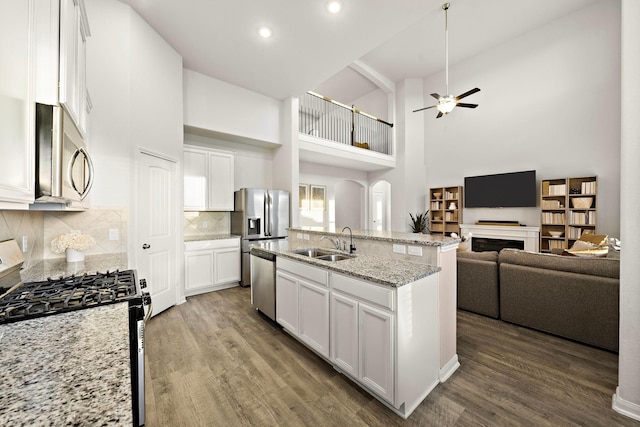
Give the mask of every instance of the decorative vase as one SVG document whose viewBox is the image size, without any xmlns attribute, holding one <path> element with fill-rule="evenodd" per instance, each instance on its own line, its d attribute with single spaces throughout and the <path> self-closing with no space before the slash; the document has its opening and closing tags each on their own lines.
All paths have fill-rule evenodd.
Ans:
<svg viewBox="0 0 640 427">
<path fill-rule="evenodd" d="M 84 253 L 76 250 L 75 249 L 67 248 L 65 252 L 66 254 L 66 260 L 68 263 L 73 262 L 77 262 L 84 261 L 85 257 Z"/>
</svg>

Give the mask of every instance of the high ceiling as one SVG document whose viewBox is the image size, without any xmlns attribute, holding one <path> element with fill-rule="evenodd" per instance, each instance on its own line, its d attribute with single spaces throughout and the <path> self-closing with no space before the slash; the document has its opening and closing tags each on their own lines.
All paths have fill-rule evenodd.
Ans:
<svg viewBox="0 0 640 427">
<path fill-rule="evenodd" d="M 184 67 L 276 99 L 299 96 L 307 90 L 317 89 L 322 94 L 347 103 L 374 90 L 375 85 L 347 66 L 358 60 L 393 81 L 427 76 L 444 69 L 444 23 L 443 0 L 343 0 L 344 8 L 339 15 L 331 15 L 324 8 L 325 0 L 236 0 L 223 2 L 219 0 L 120 0 L 130 5 L 183 57 Z M 598 0 L 452 0 L 449 12 L 449 62 L 453 64 L 584 7 Z M 259 25 L 269 25 L 275 34 L 269 39 L 260 39 L 256 30 Z"/>
</svg>

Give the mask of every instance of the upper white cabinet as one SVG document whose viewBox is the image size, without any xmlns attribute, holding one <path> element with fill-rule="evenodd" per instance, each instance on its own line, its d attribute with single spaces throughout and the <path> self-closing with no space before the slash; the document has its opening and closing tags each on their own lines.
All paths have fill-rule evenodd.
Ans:
<svg viewBox="0 0 640 427">
<path fill-rule="evenodd" d="M 35 162 L 34 153 L 35 143 L 33 93 L 33 44 L 34 18 L 31 12 L 34 4 L 34 0 L 3 0 L 0 4 L 0 80 L 0 158 L 2 162 L 0 169 L 0 209 L 24 208 L 34 200 L 34 173 Z"/>
<path fill-rule="evenodd" d="M 90 35 L 90 31 L 85 6 L 83 0 L 38 0 L 34 11 L 36 18 L 36 64 L 35 101 L 41 103 L 52 105 L 60 104 L 64 107 L 83 137 L 87 135 L 88 114 L 91 108 L 91 102 L 88 95 L 86 79 L 86 40 Z"/>
<path fill-rule="evenodd" d="M 234 211 L 234 153 L 191 146 L 185 146 L 184 151 L 184 211 Z"/>
<path fill-rule="evenodd" d="M 64 106 L 82 134 L 86 134 L 87 90 L 86 83 L 86 39 L 90 34 L 88 22 L 83 0 L 60 0 L 60 59 L 59 103 Z"/>
</svg>

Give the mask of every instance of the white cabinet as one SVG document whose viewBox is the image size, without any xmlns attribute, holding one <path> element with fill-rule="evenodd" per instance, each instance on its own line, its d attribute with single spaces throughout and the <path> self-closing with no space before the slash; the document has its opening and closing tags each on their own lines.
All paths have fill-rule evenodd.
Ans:
<svg viewBox="0 0 640 427">
<path fill-rule="evenodd" d="M 299 309 L 298 298 L 298 279 L 294 276 L 288 274 L 277 269 L 276 276 L 276 321 L 291 333 L 298 337 L 298 313 Z"/>
<path fill-rule="evenodd" d="M 329 357 L 329 289 L 325 286 L 319 286 L 307 281 L 299 279 L 299 335 L 300 339 L 312 348 L 325 357 Z"/>
<path fill-rule="evenodd" d="M 316 352 L 325 358 L 329 358 L 329 300 L 328 273 L 323 270 L 290 260 L 277 258 L 276 289 L 276 321 Z"/>
<path fill-rule="evenodd" d="M 364 303 L 360 303 L 358 312 L 359 322 L 358 326 L 359 374 L 358 378 L 368 387 L 385 400 L 393 403 L 394 391 L 394 326 L 395 314 L 377 309 Z"/>
<path fill-rule="evenodd" d="M 87 89 L 86 84 L 86 39 L 90 34 L 89 27 L 83 0 L 60 0 L 60 31 L 59 38 L 60 42 L 59 69 L 59 103 L 64 106 L 83 136 L 86 134 Z"/>
<path fill-rule="evenodd" d="M 364 385 L 383 399 L 389 402 L 394 401 L 394 328 L 396 316 L 393 310 L 395 306 L 395 295 L 393 289 L 338 274 L 332 274 L 331 279 L 332 291 L 331 302 L 332 306 L 331 329 L 331 361 L 344 372 L 358 379 Z"/>
<path fill-rule="evenodd" d="M 35 175 L 34 140 L 34 113 L 32 85 L 32 64 L 34 20 L 31 10 L 33 6 L 34 0 L 7 0 L 0 3 L 0 61 L 1 67 L 0 92 L 0 156 L 2 163 L 0 170 L 0 209 L 27 208 L 27 204 L 33 202 L 34 196 L 33 184 Z"/>
<path fill-rule="evenodd" d="M 217 150 L 206 149 L 198 147 L 185 146 L 184 153 L 184 211 L 233 211 L 234 207 L 234 157 L 233 153 Z"/>
<path fill-rule="evenodd" d="M 439 362 L 440 348 L 437 273 L 398 287 L 378 284 L 282 257 L 276 257 L 276 320 L 287 331 L 327 360 L 339 371 L 346 375 L 396 413 L 406 419 L 439 382 Z"/>
<path fill-rule="evenodd" d="M 238 285 L 240 278 L 240 242 L 238 238 L 216 240 L 185 242 L 185 295 L 189 296 L 226 288 Z"/>
</svg>

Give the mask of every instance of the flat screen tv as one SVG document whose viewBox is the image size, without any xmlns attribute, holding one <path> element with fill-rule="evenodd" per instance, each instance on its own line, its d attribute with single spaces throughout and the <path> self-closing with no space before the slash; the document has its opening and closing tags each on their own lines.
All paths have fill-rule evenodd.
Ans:
<svg viewBox="0 0 640 427">
<path fill-rule="evenodd" d="M 537 202 L 536 181 L 536 174 L 535 170 L 478 176 L 464 177 L 464 206 L 467 208 L 526 207 L 535 207 Z"/>
</svg>

